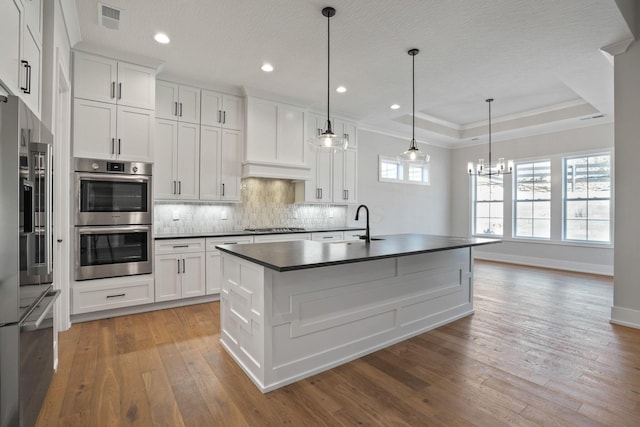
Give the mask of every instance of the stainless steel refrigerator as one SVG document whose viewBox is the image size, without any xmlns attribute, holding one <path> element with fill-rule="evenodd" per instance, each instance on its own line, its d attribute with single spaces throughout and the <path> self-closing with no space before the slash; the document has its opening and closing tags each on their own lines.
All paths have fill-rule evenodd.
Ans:
<svg viewBox="0 0 640 427">
<path fill-rule="evenodd" d="M 51 134 L 21 100 L 14 96 L 0 96 L 0 427 L 32 426 L 36 420 L 53 374 L 53 305 L 60 292 L 52 290 L 53 265 L 52 252 L 52 177 Z"/>
</svg>

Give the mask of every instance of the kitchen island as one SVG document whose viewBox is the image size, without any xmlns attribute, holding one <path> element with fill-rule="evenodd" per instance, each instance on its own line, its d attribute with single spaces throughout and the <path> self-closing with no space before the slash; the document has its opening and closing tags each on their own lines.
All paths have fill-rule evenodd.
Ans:
<svg viewBox="0 0 640 427">
<path fill-rule="evenodd" d="M 500 242 L 494 239 L 468 238 L 413 234 L 374 237 L 370 243 L 362 241 L 328 243 L 305 241 L 236 245 L 220 245 L 222 276 L 221 305 L 221 344 L 263 393 L 267 392 L 362 356 L 473 313 L 473 247 Z"/>
</svg>

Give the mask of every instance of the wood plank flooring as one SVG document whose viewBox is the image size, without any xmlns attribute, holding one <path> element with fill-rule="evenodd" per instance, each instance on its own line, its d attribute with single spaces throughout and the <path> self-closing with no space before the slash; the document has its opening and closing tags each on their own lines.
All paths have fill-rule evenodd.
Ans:
<svg viewBox="0 0 640 427">
<path fill-rule="evenodd" d="M 640 330 L 609 324 L 612 301 L 612 278 L 486 262 L 475 263 L 475 310 L 476 314 L 263 396 L 219 345 L 219 303 L 211 303 L 78 324 L 60 335 L 60 360 L 37 426 L 351 426 L 358 425 L 381 426 L 516 426 L 541 425 L 564 426 L 640 426 Z"/>
</svg>

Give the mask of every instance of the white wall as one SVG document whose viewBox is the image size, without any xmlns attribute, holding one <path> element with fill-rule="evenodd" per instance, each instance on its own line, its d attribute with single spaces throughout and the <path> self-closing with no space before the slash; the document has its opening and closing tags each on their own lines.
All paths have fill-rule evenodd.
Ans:
<svg viewBox="0 0 640 427">
<path fill-rule="evenodd" d="M 450 150 L 423 144 L 419 144 L 421 150 L 425 150 L 431 157 L 430 166 L 431 186 L 378 182 L 378 155 L 395 156 L 407 150 L 410 140 L 410 135 L 403 139 L 369 131 L 358 130 L 358 202 L 368 206 L 371 214 L 370 225 L 372 235 L 382 234 L 414 232 L 432 234 L 449 234 L 449 188 Z M 362 226 L 365 221 L 353 222 L 356 206 L 348 208 L 347 217 L 347 225 Z"/>
<path fill-rule="evenodd" d="M 554 241 L 549 243 L 514 240 L 505 235 L 503 244 L 480 247 L 475 251 L 476 257 L 503 261 L 603 274 L 613 274 L 613 247 L 599 247 L 561 243 L 561 223 L 557 221 L 552 226 L 552 237 Z M 552 168 L 556 170 L 562 167 L 562 155 L 567 154 L 613 149 L 614 133 L 614 126 L 611 122 L 584 128 L 492 143 L 492 158 L 502 157 L 516 161 L 521 160 L 548 159 L 552 160 Z M 456 235 L 471 235 L 470 179 L 466 173 L 467 163 L 481 158 L 488 159 L 488 144 L 482 144 L 453 150 L 451 175 L 452 185 L 451 212 L 452 217 L 451 232 Z M 562 194 L 556 191 L 552 195 L 552 215 L 557 218 L 562 218 Z M 512 206 L 505 205 L 505 234 L 511 229 L 510 211 Z M 554 189 L 561 189 L 561 174 L 552 175 Z M 505 186 L 505 194 L 509 194 L 512 186 L 508 182 Z"/>
<path fill-rule="evenodd" d="M 637 269 L 640 264 L 640 225 L 638 218 L 640 211 L 640 168 L 637 163 L 640 158 L 640 42 L 636 41 L 626 53 L 615 56 L 615 109 L 616 113 L 615 134 L 616 157 L 615 162 L 616 190 L 616 210 L 614 299 L 610 321 L 640 328 L 640 282 Z"/>
</svg>

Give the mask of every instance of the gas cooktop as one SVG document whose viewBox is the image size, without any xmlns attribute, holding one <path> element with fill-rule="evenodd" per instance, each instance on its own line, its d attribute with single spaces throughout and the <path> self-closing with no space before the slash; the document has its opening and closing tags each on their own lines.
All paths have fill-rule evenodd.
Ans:
<svg viewBox="0 0 640 427">
<path fill-rule="evenodd" d="M 304 231 L 305 229 L 304 228 L 296 227 L 275 227 L 271 228 L 245 228 L 245 231 L 259 233 L 276 233 L 274 232 L 280 233 L 295 232 Z"/>
</svg>

